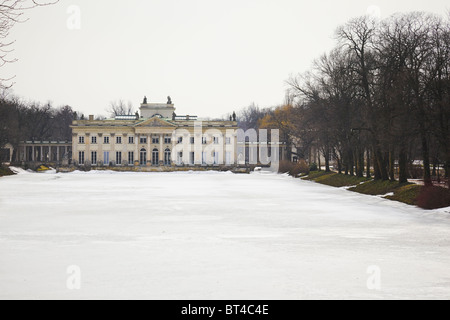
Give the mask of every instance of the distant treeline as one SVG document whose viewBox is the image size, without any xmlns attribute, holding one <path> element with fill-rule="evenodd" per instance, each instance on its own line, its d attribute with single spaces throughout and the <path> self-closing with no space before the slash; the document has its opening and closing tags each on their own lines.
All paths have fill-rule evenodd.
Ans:
<svg viewBox="0 0 450 320">
<path fill-rule="evenodd" d="M 2 97 L 0 100 L 0 148 L 5 146 L 6 143 L 10 143 L 16 148 L 21 141 L 32 140 L 52 140 L 71 141 L 72 138 L 70 126 L 77 115 L 70 106 L 65 106 L 57 108 L 53 107 L 50 103 L 44 104 L 29 102 L 24 102 L 15 97 Z"/>
</svg>

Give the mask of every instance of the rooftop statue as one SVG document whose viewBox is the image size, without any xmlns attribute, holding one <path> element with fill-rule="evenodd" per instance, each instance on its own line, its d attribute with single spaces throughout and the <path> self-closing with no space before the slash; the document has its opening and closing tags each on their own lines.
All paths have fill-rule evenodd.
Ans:
<svg viewBox="0 0 450 320">
<path fill-rule="evenodd" d="M 143 104 L 147 104 L 147 98 L 145 95 L 143 102 Z"/>
<path fill-rule="evenodd" d="M 167 104 L 170 104 L 171 106 L 172 102 L 171 97 L 169 96 L 166 98 L 168 99 Z"/>
</svg>

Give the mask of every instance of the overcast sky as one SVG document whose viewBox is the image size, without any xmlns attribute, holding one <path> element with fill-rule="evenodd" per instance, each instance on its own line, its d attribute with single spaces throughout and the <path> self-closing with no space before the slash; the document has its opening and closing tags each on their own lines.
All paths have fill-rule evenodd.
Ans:
<svg viewBox="0 0 450 320">
<path fill-rule="evenodd" d="M 132 102 L 137 109 L 145 94 L 151 102 L 166 102 L 167 96 L 171 96 L 179 113 L 211 117 L 221 116 L 246 106 L 254 102 L 262 107 L 274 106 L 283 102 L 286 88 L 285 81 L 289 76 L 309 69 L 313 60 L 334 46 L 333 33 L 336 28 L 351 18 L 371 12 L 386 17 L 398 11 L 428 11 L 444 15 L 450 8 L 447 0 L 349 0 L 345 1 L 319 0 L 314 1 L 286 0 L 132 0 L 125 1 L 109 0 L 61 0 L 57 5 L 36 9 L 27 13 L 30 20 L 15 27 L 11 34 L 16 41 L 12 55 L 20 61 L 0 69 L 2 79 L 15 74 L 14 93 L 26 99 L 44 102 L 51 101 L 57 106 L 67 104 L 86 114 L 105 114 L 110 101 L 121 99 Z"/>
</svg>

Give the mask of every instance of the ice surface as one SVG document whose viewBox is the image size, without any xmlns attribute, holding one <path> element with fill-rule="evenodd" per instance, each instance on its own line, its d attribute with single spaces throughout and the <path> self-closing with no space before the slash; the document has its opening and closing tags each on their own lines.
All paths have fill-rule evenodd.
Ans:
<svg viewBox="0 0 450 320">
<path fill-rule="evenodd" d="M 23 174 L 0 178 L 0 299 L 79 299 L 126 298 L 149 299 L 278 299 L 341 298 L 384 299 L 389 298 L 450 299 L 450 209 L 427 211 L 377 197 L 367 196 L 280 175 L 257 173 L 249 175 L 236 175 L 229 173 L 151 173 L 77 172 L 69 174 Z M 81 290 L 70 290 L 66 287 L 68 266 L 79 266 L 81 273 Z M 367 283 L 372 274 L 366 273 L 371 266 L 379 267 L 381 290 L 369 290 Z"/>
</svg>

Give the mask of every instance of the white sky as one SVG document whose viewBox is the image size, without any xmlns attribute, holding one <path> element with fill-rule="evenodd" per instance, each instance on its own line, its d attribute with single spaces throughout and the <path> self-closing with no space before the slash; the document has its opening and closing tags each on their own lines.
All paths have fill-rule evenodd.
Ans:
<svg viewBox="0 0 450 320">
<path fill-rule="evenodd" d="M 16 75 L 14 93 L 28 100 L 51 101 L 57 106 L 67 104 L 86 114 L 105 114 L 110 101 L 121 99 L 132 101 L 137 109 L 145 94 L 151 102 L 165 102 L 168 95 L 172 97 L 178 113 L 212 117 L 224 115 L 254 102 L 264 108 L 283 103 L 286 86 L 285 81 L 290 75 L 308 70 L 313 60 L 334 46 L 333 33 L 336 28 L 351 18 L 365 14 L 370 6 L 379 6 L 382 18 L 399 11 L 425 11 L 444 14 L 450 9 L 450 4 L 443 0 L 368 0 L 333 1 L 329 0 L 306 1 L 292 0 L 134 0 L 123 1 L 110 0 L 61 0 L 57 5 L 36 9 L 27 13 L 30 20 L 15 27 L 11 34 L 16 41 L 11 57 L 19 58 L 19 62 L 0 69 L 0 78 Z M 81 15 L 81 30 L 71 30 L 67 25 L 75 17 L 67 11 L 72 4 L 79 7 Z"/>
</svg>

